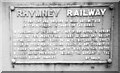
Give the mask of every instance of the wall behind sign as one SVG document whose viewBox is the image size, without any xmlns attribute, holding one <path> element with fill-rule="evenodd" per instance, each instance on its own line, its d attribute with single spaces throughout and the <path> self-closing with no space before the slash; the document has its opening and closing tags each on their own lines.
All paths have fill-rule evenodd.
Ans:
<svg viewBox="0 0 120 73">
<path fill-rule="evenodd" d="M 3 2 L 2 3 L 2 70 L 5 71 L 30 71 L 28 70 L 32 71 L 30 70 L 37 71 L 87 71 L 85 70 L 90 71 L 117 71 L 118 69 L 118 38 L 117 40 L 118 36 L 118 19 L 117 21 L 118 17 L 118 3 L 114 3 L 115 8 L 113 9 L 115 10 L 114 17 L 114 25 L 113 27 L 114 31 L 113 35 L 115 35 L 113 39 L 114 39 L 113 43 L 113 47 L 115 47 L 111 49 L 113 49 L 113 63 L 109 65 L 107 64 L 37 64 L 23 65 L 25 64 L 21 65 L 15 65 L 14 69 L 11 64 L 10 53 L 10 36 L 9 38 L 10 34 L 9 29 L 10 29 L 9 20 L 9 6 L 14 5 L 14 3 L 13 2 L 9 2 L 10 1 L 8 0 L 8 2 Z M 72 0 L 71 2 L 73 2 Z"/>
</svg>

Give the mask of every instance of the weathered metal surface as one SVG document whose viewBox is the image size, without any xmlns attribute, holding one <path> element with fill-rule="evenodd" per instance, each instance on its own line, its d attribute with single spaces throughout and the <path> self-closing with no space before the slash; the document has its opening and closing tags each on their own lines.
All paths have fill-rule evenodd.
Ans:
<svg viewBox="0 0 120 73">
<path fill-rule="evenodd" d="M 113 29 L 112 27 L 113 23 L 111 5 L 82 5 L 84 6 L 78 5 L 71 5 L 63 6 L 57 5 L 59 6 L 30 6 L 26 7 L 20 6 L 22 7 L 17 7 L 11 6 L 10 17 L 11 27 L 12 31 L 10 31 L 12 40 L 11 41 L 11 47 L 12 63 L 111 63 L 112 61 L 112 33 Z"/>
</svg>

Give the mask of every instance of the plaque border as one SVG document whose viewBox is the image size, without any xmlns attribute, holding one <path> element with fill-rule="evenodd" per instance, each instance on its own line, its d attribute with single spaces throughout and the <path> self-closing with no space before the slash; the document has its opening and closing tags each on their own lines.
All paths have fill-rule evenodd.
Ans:
<svg viewBox="0 0 120 73">
<path fill-rule="evenodd" d="M 70 5 L 72 4 L 64 5 L 65 4 L 58 6 L 60 5 L 54 5 L 56 4 L 50 5 L 45 5 L 43 2 L 42 4 L 37 6 L 37 5 L 33 3 L 30 7 L 29 5 L 31 4 L 25 5 L 27 4 L 23 5 L 25 4 L 21 5 L 13 5 L 9 6 L 9 16 L 10 20 L 9 18 L 10 22 L 10 49 L 11 63 L 14 64 L 34 64 L 49 63 L 54 63 L 52 64 L 59 63 L 82 63 L 97 64 L 95 63 L 99 64 L 97 63 L 103 64 L 101 63 L 105 64 L 106 63 L 111 64 L 112 62 L 112 49 L 114 48 L 112 42 L 114 42 L 113 37 L 115 36 L 112 35 L 114 30 L 113 31 L 114 20 L 113 22 L 114 16 L 114 7 L 113 3 L 109 3 L 107 4 L 101 3 L 93 5 L 87 5 L 89 4 L 85 5 L 87 4 L 83 5 L 80 5 L 76 4 Z M 106 60 L 102 61 L 25 61 L 23 62 L 19 61 L 15 61 L 15 59 L 13 59 L 13 41 L 12 43 L 13 39 L 11 38 L 13 38 L 12 23 L 12 11 L 14 11 L 16 7 L 17 8 L 78 8 L 78 7 L 82 8 L 86 8 L 87 6 L 87 8 L 92 7 L 108 7 L 112 10 L 111 13 L 111 26 L 110 31 L 111 29 L 110 35 L 111 33 L 110 42 L 111 46 L 110 44 L 110 49 L 111 51 L 110 52 L 109 59 L 105 61 Z M 60 4 L 61 4 L 61 2 L 57 3 Z M 67 4 L 67 3 L 68 2 L 64 3 Z"/>
</svg>

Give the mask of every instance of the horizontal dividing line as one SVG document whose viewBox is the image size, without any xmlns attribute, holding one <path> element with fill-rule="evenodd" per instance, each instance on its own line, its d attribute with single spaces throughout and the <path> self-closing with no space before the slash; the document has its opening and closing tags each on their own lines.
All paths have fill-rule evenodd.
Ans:
<svg viewBox="0 0 120 73">
<path fill-rule="evenodd" d="M 58 5 L 60 4 L 56 5 L 58 4 L 55 5 L 49 4 L 43 4 L 45 5 L 39 4 L 24 4 L 20 5 L 22 4 L 18 5 L 20 4 L 13 6 L 16 8 L 82 8 L 89 7 L 87 8 L 94 7 L 107 7 L 113 4 L 111 3 L 107 4 L 95 4 L 91 5 L 85 4 L 86 5 L 81 4 L 83 5 L 79 4 L 74 5 L 70 4 L 72 5 L 62 4 Z"/>
<path fill-rule="evenodd" d="M 107 63 L 107 61 L 24 61 L 26 62 L 19 61 L 14 62 L 19 64 L 23 63 L 27 63 L 25 64 L 34 63 Z"/>
<path fill-rule="evenodd" d="M 89 7 L 87 8 L 94 7 L 108 7 L 110 5 L 97 6 L 93 6 L 90 5 L 86 6 L 24 6 L 14 7 L 17 8 L 84 8 Z"/>
</svg>

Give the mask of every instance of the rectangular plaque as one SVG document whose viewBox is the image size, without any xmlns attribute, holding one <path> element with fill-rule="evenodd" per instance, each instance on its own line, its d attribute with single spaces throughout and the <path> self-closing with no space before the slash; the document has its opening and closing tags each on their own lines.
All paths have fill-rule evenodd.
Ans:
<svg viewBox="0 0 120 73">
<path fill-rule="evenodd" d="M 112 8 L 109 6 L 64 6 L 60 5 L 62 6 L 40 7 L 17 7 L 11 6 L 10 9 L 11 9 L 10 14 L 10 25 L 11 31 L 10 29 L 12 41 L 11 42 L 11 57 L 12 63 L 111 63 L 112 61 L 112 24 L 113 26 L 112 17 Z"/>
</svg>

